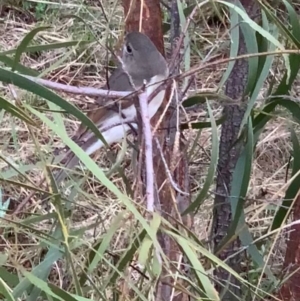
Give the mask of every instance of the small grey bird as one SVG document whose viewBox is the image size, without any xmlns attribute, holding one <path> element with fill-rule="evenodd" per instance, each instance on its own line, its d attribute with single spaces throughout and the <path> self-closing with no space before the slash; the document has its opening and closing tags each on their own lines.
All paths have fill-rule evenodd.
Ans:
<svg viewBox="0 0 300 301">
<path fill-rule="evenodd" d="M 126 35 L 123 47 L 121 60 L 122 64 L 113 73 L 109 79 L 107 87 L 113 91 L 133 91 L 142 87 L 146 81 L 146 89 L 148 97 L 156 89 L 160 82 L 168 77 L 169 73 L 168 67 L 164 58 L 149 38 L 145 35 L 139 32 L 131 32 Z M 123 101 L 115 106 L 120 108 L 121 112 L 106 107 L 102 107 L 89 113 L 88 116 L 96 125 L 109 145 L 119 141 L 132 129 L 137 129 L 137 125 L 136 120 L 137 112 L 132 100 Z M 82 123 L 73 137 L 74 141 L 89 155 L 103 147 L 104 143 L 100 140 Z M 165 94 L 164 89 L 154 97 L 149 104 L 149 118 L 153 117 L 161 105 Z M 68 150 L 63 160 L 66 168 L 71 169 L 75 167 L 80 161 L 71 150 Z M 55 176 L 56 183 L 59 183 L 65 179 L 66 175 L 65 170 L 61 169 Z"/>
</svg>

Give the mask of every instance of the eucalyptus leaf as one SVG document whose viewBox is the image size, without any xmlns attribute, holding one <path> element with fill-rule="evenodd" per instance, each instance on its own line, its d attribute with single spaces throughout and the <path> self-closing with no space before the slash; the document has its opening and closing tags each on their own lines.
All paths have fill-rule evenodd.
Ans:
<svg viewBox="0 0 300 301">
<path fill-rule="evenodd" d="M 14 64 L 12 67 L 12 71 L 14 71 L 16 69 L 16 65 L 19 63 L 21 55 L 25 50 L 28 44 L 32 41 L 36 34 L 47 29 L 52 28 L 49 26 L 43 26 L 35 28 L 28 33 L 23 39 L 20 44 L 17 48 L 15 53 L 15 57 Z"/>
<path fill-rule="evenodd" d="M 200 207 L 200 206 L 206 198 L 208 192 L 213 182 L 215 175 L 218 160 L 219 150 L 218 136 L 217 125 L 214 119 L 212 110 L 207 100 L 207 106 L 209 115 L 211 120 L 212 128 L 212 148 L 211 159 L 210 164 L 205 182 L 200 192 L 197 196 L 196 198 L 182 214 L 183 215 L 187 214 L 193 211 L 195 211 L 195 209 Z"/>
<path fill-rule="evenodd" d="M 31 92 L 39 96 L 44 98 L 49 101 L 54 103 L 79 119 L 85 125 L 102 141 L 107 145 L 105 140 L 100 132 L 93 122 L 84 114 L 73 105 L 56 94 L 50 90 L 30 80 L 25 77 L 10 71 L 0 68 L 0 80 L 7 83 L 12 84 Z"/>
<path fill-rule="evenodd" d="M 16 71 L 17 71 L 22 74 L 31 76 L 35 76 L 34 77 L 39 75 L 40 74 L 36 71 L 27 67 L 26 67 L 19 63 L 16 64 L 14 60 L 10 58 L 5 55 L 0 55 L 0 62 L 2 62 L 9 67 L 14 67 Z"/>
<path fill-rule="evenodd" d="M 181 130 L 190 129 L 190 128 L 195 129 L 211 128 L 212 126 L 211 122 L 192 122 L 188 123 L 182 123 L 180 126 Z M 224 114 L 222 117 L 216 120 L 216 125 L 218 126 L 220 125 L 225 121 L 226 117 Z"/>
<path fill-rule="evenodd" d="M 276 213 L 272 223 L 271 230 L 279 229 L 282 225 L 285 220 L 286 220 L 288 212 L 289 213 L 294 200 L 298 195 L 299 190 L 300 172 L 300 144 L 297 135 L 291 126 L 290 132 L 291 130 L 291 136 L 293 147 L 293 163 L 292 176 L 294 178 L 287 189 L 281 205 Z"/>
<path fill-rule="evenodd" d="M 55 43 L 51 43 L 43 45 L 38 45 L 28 46 L 28 43 L 25 48 L 23 46 L 22 52 L 25 53 L 32 53 L 45 51 L 54 50 L 62 48 L 65 48 L 73 46 L 83 46 L 87 45 L 91 43 L 90 41 L 82 41 L 77 40 L 73 41 L 61 42 Z M 16 53 L 16 52 L 18 48 L 14 48 L 16 49 L 7 50 L 7 51 L 0 52 L 0 57 L 3 56 Z"/>
<path fill-rule="evenodd" d="M 15 299 L 12 294 L 11 292 L 12 292 L 11 288 L 6 284 L 4 280 L 0 277 L 0 295 L 4 296 L 6 299 L 6 301 L 15 301 Z"/>
<path fill-rule="evenodd" d="M 37 126 L 37 125 L 23 110 L 18 107 L 17 107 L 5 99 L 0 96 L 0 109 L 3 109 L 8 112 L 12 115 L 20 119 L 26 123 L 31 124 L 29 125 Z"/>
</svg>

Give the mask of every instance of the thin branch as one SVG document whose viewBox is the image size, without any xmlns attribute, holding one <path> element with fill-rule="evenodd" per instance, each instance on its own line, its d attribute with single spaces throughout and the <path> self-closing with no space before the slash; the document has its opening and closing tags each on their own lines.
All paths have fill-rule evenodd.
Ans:
<svg viewBox="0 0 300 301">
<path fill-rule="evenodd" d="M 112 99 L 116 99 L 123 98 L 130 99 L 134 97 L 139 91 L 130 92 L 118 91 L 110 91 L 106 90 L 87 87 L 79 87 L 68 85 L 61 84 L 57 83 L 47 80 L 22 74 L 21 75 L 34 82 L 49 88 L 62 91 L 73 94 L 77 94 L 91 96 L 103 96 Z M 255 57 L 275 55 L 290 54 L 300 54 L 300 50 L 279 50 L 281 51 L 265 52 L 250 54 L 241 55 L 234 57 L 212 61 L 208 60 L 206 63 L 202 63 L 199 65 L 183 73 L 176 75 L 171 76 L 167 79 L 161 80 L 161 84 L 152 94 L 150 98 L 155 97 L 155 95 L 159 93 L 159 91 L 164 90 L 170 81 L 175 79 L 179 80 L 184 78 L 195 74 L 209 67 L 215 66 L 231 62 L 236 60 Z"/>
<path fill-rule="evenodd" d="M 126 98 L 132 98 L 135 93 L 135 92 L 114 91 L 110 91 L 102 89 L 98 89 L 89 87 L 79 87 L 68 85 L 66 85 L 47 80 L 35 77 L 25 75 L 21 75 L 31 80 L 36 83 L 52 89 L 62 91 L 73 94 L 77 94 L 91 96 L 103 96 L 108 97 L 112 99 L 121 98 L 119 97 Z"/>
<path fill-rule="evenodd" d="M 173 179 L 171 173 L 170 169 L 169 168 L 163 153 L 161 146 L 157 137 L 154 137 L 157 147 L 158 151 L 159 150 L 163 164 L 164 164 L 165 170 L 168 176 L 170 182 L 172 186 L 178 193 L 189 196 L 190 194 L 181 190 Z"/>
<path fill-rule="evenodd" d="M 300 50 L 284 49 L 285 50 L 276 51 L 264 52 L 248 54 L 240 55 L 237 56 L 224 59 L 216 60 L 211 62 L 209 61 L 204 64 L 202 63 L 199 65 L 179 75 L 172 77 L 178 79 L 182 79 L 189 76 L 201 71 L 209 67 L 219 65 L 233 61 L 237 60 L 246 59 L 254 57 L 269 56 L 278 56 L 284 54 L 300 54 Z"/>
<path fill-rule="evenodd" d="M 145 152 L 146 174 L 146 189 L 147 207 L 148 211 L 153 212 L 154 210 L 154 177 L 153 156 L 152 135 L 149 115 L 148 112 L 148 100 L 147 93 L 146 91 L 139 95 L 139 103 L 141 115 L 143 126 L 143 130 L 145 145 Z"/>
</svg>

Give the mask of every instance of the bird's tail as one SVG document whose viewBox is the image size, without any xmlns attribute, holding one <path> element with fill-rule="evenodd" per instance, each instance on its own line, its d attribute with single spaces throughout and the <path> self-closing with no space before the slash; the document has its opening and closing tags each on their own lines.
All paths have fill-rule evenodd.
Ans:
<svg viewBox="0 0 300 301">
<path fill-rule="evenodd" d="M 131 123 L 131 127 L 129 124 L 120 124 L 109 129 L 102 133 L 102 134 L 108 145 L 118 142 L 127 135 L 126 134 L 133 128 L 137 129 L 137 123 Z M 74 168 L 78 164 L 80 160 L 70 149 L 63 160 L 65 163 L 65 168 L 60 170 L 54 177 L 56 184 L 60 185 L 62 181 L 66 178 L 67 174 L 67 170 Z M 94 136 L 92 136 L 81 146 L 87 155 L 92 155 L 96 151 L 102 148 L 104 145 L 103 141 Z"/>
</svg>

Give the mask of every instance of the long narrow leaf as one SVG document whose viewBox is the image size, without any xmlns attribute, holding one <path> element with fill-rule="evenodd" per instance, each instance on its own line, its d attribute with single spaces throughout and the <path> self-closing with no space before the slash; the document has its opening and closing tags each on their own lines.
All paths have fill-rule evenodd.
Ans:
<svg viewBox="0 0 300 301">
<path fill-rule="evenodd" d="M 239 37 L 240 33 L 238 25 L 239 23 L 239 17 L 237 13 L 232 9 L 230 9 L 230 20 L 231 28 L 230 32 L 231 34 L 231 38 L 230 55 L 229 53 L 230 58 L 236 57 L 238 53 L 238 49 L 239 45 L 238 40 L 239 42 Z M 231 73 L 232 70 L 236 62 L 234 61 L 230 61 L 227 67 L 225 72 L 222 77 L 219 84 L 219 89 L 221 89 Z"/>
<path fill-rule="evenodd" d="M 217 126 L 210 106 L 208 100 L 207 102 L 207 106 L 212 128 L 212 149 L 210 165 L 209 167 L 207 176 L 205 182 L 201 191 L 196 198 L 182 214 L 183 215 L 187 214 L 193 211 L 197 208 L 199 208 L 199 207 L 206 197 L 210 187 L 214 179 L 218 160 L 219 150 L 218 135 Z"/>
<path fill-rule="evenodd" d="M 42 27 L 35 28 L 28 33 L 23 39 L 20 44 L 17 48 L 15 54 L 15 59 L 14 64 L 12 67 L 12 71 L 14 71 L 16 66 L 19 62 L 22 54 L 25 50 L 27 46 L 32 40 L 35 36 L 36 34 L 47 29 L 52 28 L 49 26 L 40 26 Z"/>
<path fill-rule="evenodd" d="M 161 247 L 158 242 L 154 231 L 150 227 L 146 220 L 136 208 L 128 197 L 121 193 L 119 189 L 106 177 L 104 173 L 86 152 L 80 147 L 69 137 L 58 129 L 55 124 L 51 121 L 45 116 L 39 112 L 28 106 L 27 107 L 30 111 L 41 119 L 50 129 L 60 136 L 63 141 L 80 159 L 83 164 L 92 172 L 99 181 L 120 199 L 128 209 L 142 225 L 143 227 L 151 238 L 155 246 L 159 252 L 163 253 Z"/>
<path fill-rule="evenodd" d="M 279 228 L 283 225 L 282 224 L 286 218 L 286 216 L 293 202 L 293 200 L 297 195 L 299 191 L 300 175 L 300 155 L 299 157 L 300 151 L 300 144 L 298 140 L 297 136 L 293 128 L 290 129 L 291 133 L 291 137 L 293 146 L 293 164 L 292 177 L 296 175 L 296 176 L 291 183 L 288 188 L 282 203 L 275 216 L 270 230 L 274 230 Z"/>
<path fill-rule="evenodd" d="M 221 1 L 223 0 L 219 0 L 217 1 L 231 8 L 237 12 L 245 22 L 249 24 L 253 29 L 257 31 L 263 36 L 280 49 L 283 50 L 285 49 L 283 45 L 275 38 L 268 32 L 260 26 L 249 17 L 246 12 L 245 12 L 236 5 L 233 4 L 229 2 Z M 288 55 L 283 55 L 283 59 L 284 58 L 287 71 L 287 79 L 289 79 L 291 74 L 290 63 L 289 58 L 288 60 Z"/>
<path fill-rule="evenodd" d="M 13 84 L 17 86 L 33 93 L 39 96 L 44 98 L 49 101 L 54 103 L 76 117 L 91 130 L 95 133 L 96 136 L 106 144 L 105 140 L 102 135 L 92 121 L 84 114 L 73 105 L 62 98 L 50 90 L 22 76 L 13 72 L 0 68 L 0 80 L 7 83 Z"/>
<path fill-rule="evenodd" d="M 9 67 L 11 67 L 11 69 L 14 65 L 16 71 L 17 71 L 22 74 L 32 76 L 38 76 L 39 74 L 38 72 L 34 70 L 24 66 L 22 64 L 18 63 L 15 65 L 15 61 L 12 59 L 4 55 L 0 55 L 0 62 L 2 62 Z"/>
<path fill-rule="evenodd" d="M 20 119 L 26 123 L 31 124 L 29 125 L 37 126 L 37 125 L 25 112 L 8 101 L 0 96 L 0 109 L 3 109 L 8 112 L 12 115 Z"/>
<path fill-rule="evenodd" d="M 10 288 L 9 288 L 5 282 L 5 280 L 4 282 L 0 276 L 0 295 L 3 295 L 6 299 L 6 301 L 15 301 L 15 299 L 12 294 L 11 292 L 12 292 Z"/>
<path fill-rule="evenodd" d="M 264 62 L 264 63 L 263 67 L 259 76 L 256 80 L 256 83 L 253 90 L 251 92 L 251 96 L 249 102 L 248 100 L 247 108 L 246 112 L 245 112 L 241 126 L 243 129 L 252 111 L 259 94 L 261 90 L 270 71 L 270 69 L 274 59 L 274 56 L 267 56 Z M 276 38 L 278 37 L 278 32 L 274 27 L 272 31 L 271 31 Z M 276 46 L 270 43 L 270 46 L 269 51 L 274 51 Z"/>
<path fill-rule="evenodd" d="M 36 52 L 53 50 L 57 49 L 70 47 L 73 46 L 80 46 L 87 45 L 91 43 L 90 41 L 78 41 L 74 40 L 76 41 L 72 41 L 53 43 L 43 45 L 39 45 L 29 46 L 28 45 L 24 48 L 22 52 L 25 53 L 32 53 Z M 16 53 L 16 52 L 18 48 L 14 49 L 13 49 L 2 52 L 0 52 L 0 56 L 2 56 Z"/>
</svg>

